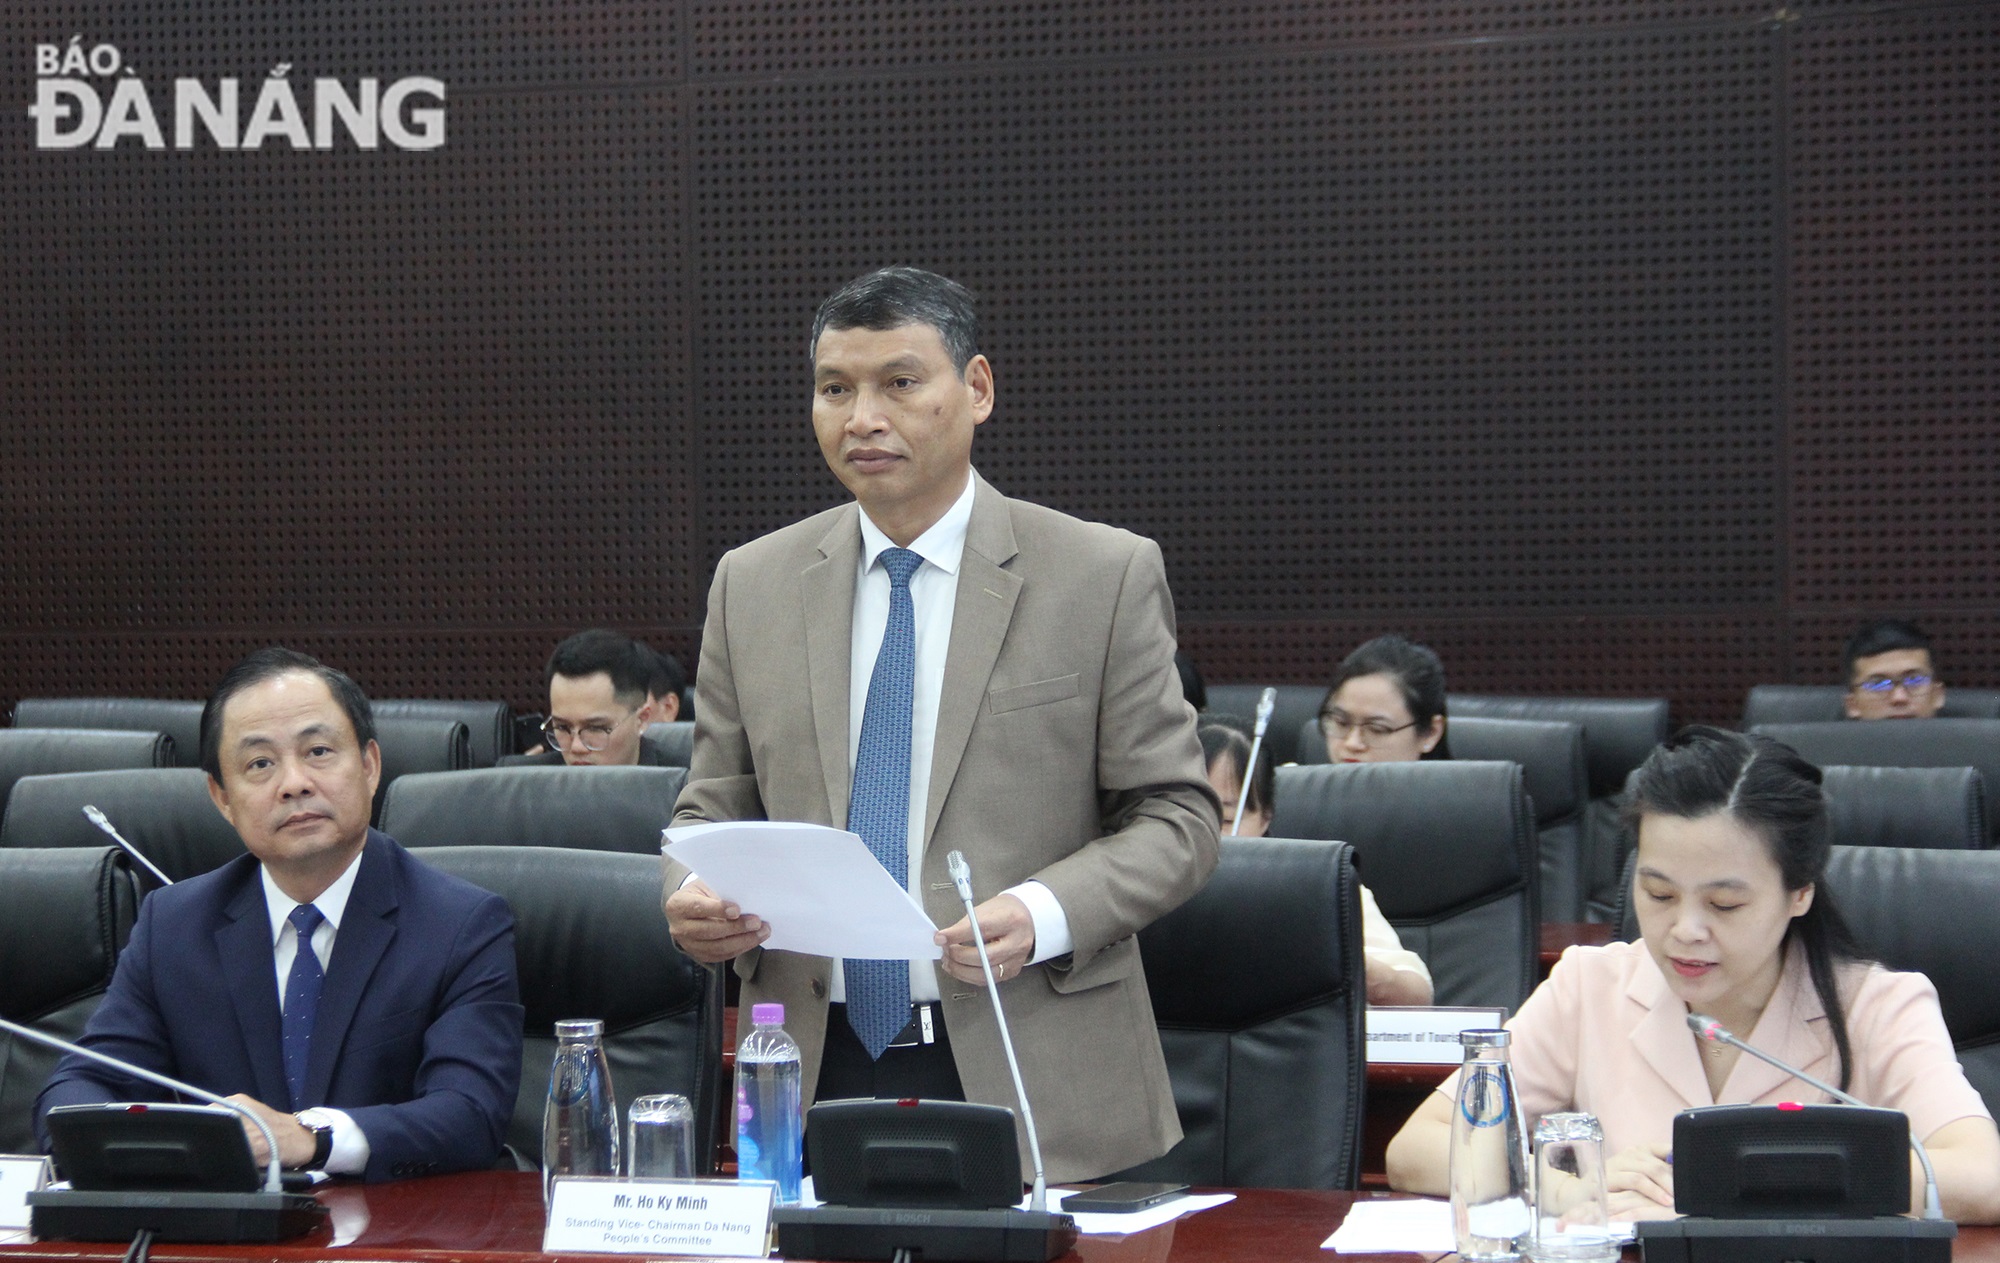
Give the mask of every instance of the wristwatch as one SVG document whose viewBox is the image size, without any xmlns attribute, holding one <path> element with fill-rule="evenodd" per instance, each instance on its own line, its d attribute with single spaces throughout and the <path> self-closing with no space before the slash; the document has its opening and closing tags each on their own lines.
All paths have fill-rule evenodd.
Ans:
<svg viewBox="0 0 2000 1263">
<path fill-rule="evenodd" d="M 294 1114 L 295 1122 L 313 1134 L 315 1145 L 312 1157 L 298 1168 L 304 1170 L 323 1170 L 330 1157 L 333 1141 L 333 1123 L 331 1117 L 322 1109 L 310 1108 Z"/>
</svg>

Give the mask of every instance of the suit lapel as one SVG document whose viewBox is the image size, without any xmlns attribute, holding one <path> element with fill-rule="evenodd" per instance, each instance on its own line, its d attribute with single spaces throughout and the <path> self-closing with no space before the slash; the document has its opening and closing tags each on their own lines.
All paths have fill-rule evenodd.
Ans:
<svg viewBox="0 0 2000 1263">
<path fill-rule="evenodd" d="M 1687 1005 L 1672 993 L 1649 954 L 1633 975 L 1626 992 L 1627 998 L 1647 1008 L 1646 1015 L 1635 1025 L 1628 1036 L 1636 1052 L 1688 1108 L 1714 1104 L 1693 1035 L 1686 1026 Z"/>
<path fill-rule="evenodd" d="M 818 544 L 820 558 L 807 565 L 800 577 L 800 599 L 807 651 L 807 668 L 814 730 L 829 809 L 828 822 L 837 827 L 845 828 L 851 785 L 848 751 L 853 607 L 861 544 L 857 506 L 850 505 Z"/>
<path fill-rule="evenodd" d="M 935 733 L 925 823 L 925 845 L 933 834 L 981 708 L 1017 604 L 1022 578 L 1003 568 L 1018 554 L 1011 517 L 1004 498 L 975 473 L 975 496 L 957 582 L 953 620 Z"/>
<path fill-rule="evenodd" d="M 397 885 L 386 838 L 371 829 L 338 929 L 315 1021 L 305 1083 L 305 1104 L 318 1104 L 326 1100 L 335 1066 L 371 976 L 396 933 Z"/>
<path fill-rule="evenodd" d="M 284 1074 L 281 1045 L 281 1017 L 278 999 L 273 937 L 259 867 L 253 863 L 248 868 L 249 878 L 225 907 L 225 916 L 212 935 L 223 975 L 235 1012 L 247 1064 L 253 1068 L 255 1099 L 277 1107 L 290 1100 L 290 1090 Z"/>
</svg>

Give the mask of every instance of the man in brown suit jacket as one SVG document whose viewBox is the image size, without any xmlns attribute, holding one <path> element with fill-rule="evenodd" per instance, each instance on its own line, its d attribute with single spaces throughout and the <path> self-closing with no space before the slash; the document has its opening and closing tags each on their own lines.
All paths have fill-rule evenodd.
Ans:
<svg viewBox="0 0 2000 1263">
<path fill-rule="evenodd" d="M 980 931 L 992 956 L 1052 1180 L 1090 1179 L 1163 1154 L 1181 1137 L 1134 933 L 1199 890 L 1216 864 L 1218 812 L 1174 663 L 1173 613 L 1158 546 L 1132 534 L 1003 497 L 971 469 L 971 438 L 994 404 L 991 366 L 974 349 L 969 294 L 942 277 L 902 267 L 864 276 L 828 300 L 815 324 L 815 430 L 829 465 L 857 499 L 728 553 L 712 584 L 699 671 L 696 748 L 675 823 L 763 818 L 847 825 L 861 712 L 886 614 L 866 612 L 870 578 L 889 591 L 877 559 L 892 544 L 924 555 L 916 578 L 916 685 L 911 760 L 911 888 L 938 925 L 944 960 L 913 969 L 909 1056 L 935 1052 L 946 1086 L 921 1066 L 902 1079 L 895 1045 L 875 1063 L 828 1008 L 844 977 L 832 960 L 760 948 L 770 928 L 669 863 L 665 906 L 675 938 L 697 960 L 735 960 L 745 1004 L 779 1000 L 805 1055 L 805 1088 L 820 1095 L 948 1095 L 1011 1106 L 1015 1098 L 968 922 L 946 869 L 946 852 L 963 850 L 971 866 Z"/>
</svg>

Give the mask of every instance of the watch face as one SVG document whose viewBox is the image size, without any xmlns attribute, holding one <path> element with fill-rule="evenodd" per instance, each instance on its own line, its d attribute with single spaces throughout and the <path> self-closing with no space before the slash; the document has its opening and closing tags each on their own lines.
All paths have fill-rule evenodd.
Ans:
<svg viewBox="0 0 2000 1263">
<path fill-rule="evenodd" d="M 303 1126 L 314 1131 L 330 1129 L 333 1121 L 317 1108 L 308 1108 L 295 1115 L 296 1120 Z"/>
</svg>

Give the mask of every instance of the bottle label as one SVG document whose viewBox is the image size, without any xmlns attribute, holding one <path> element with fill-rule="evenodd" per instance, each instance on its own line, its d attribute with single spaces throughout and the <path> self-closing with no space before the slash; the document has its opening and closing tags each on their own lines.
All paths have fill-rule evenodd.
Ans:
<svg viewBox="0 0 2000 1263">
<path fill-rule="evenodd" d="M 1495 1067 L 1467 1068 L 1459 1092 L 1459 1105 L 1462 1116 L 1471 1126 L 1483 1128 L 1501 1125 L 1507 1121 L 1510 1112 L 1508 1095 L 1501 1075 Z"/>
</svg>

